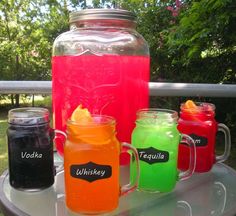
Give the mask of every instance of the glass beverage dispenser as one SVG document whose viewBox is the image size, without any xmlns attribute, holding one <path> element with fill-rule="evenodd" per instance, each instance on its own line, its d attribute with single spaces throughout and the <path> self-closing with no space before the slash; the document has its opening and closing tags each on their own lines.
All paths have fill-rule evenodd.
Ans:
<svg viewBox="0 0 236 216">
<path fill-rule="evenodd" d="M 52 66 L 53 100 L 54 128 L 65 131 L 67 119 L 70 117 L 74 109 L 80 104 L 94 114 L 100 114 L 112 116 L 117 120 L 117 136 L 120 142 L 130 142 L 131 133 L 135 125 L 136 113 L 139 109 L 148 107 L 149 103 L 149 92 L 148 88 L 149 74 L 149 49 L 147 43 L 141 35 L 135 30 L 136 24 L 136 18 L 133 13 L 125 10 L 115 9 L 88 9 L 70 13 L 70 30 L 58 36 L 54 43 L 53 49 Z M 60 139 L 56 139 L 56 144 L 58 152 L 63 156 L 63 145 Z M 129 162 L 128 155 L 121 156 L 121 164 L 126 164 Z"/>
</svg>

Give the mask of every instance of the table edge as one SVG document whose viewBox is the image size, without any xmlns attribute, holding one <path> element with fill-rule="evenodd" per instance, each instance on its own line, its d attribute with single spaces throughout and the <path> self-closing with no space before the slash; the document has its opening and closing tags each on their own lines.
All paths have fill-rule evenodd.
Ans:
<svg viewBox="0 0 236 216">
<path fill-rule="evenodd" d="M 25 213 L 18 208 L 8 200 L 3 191 L 0 194 L 0 209 L 1 209 L 3 214 L 9 216 L 31 216 L 26 213 Z M 3 186 L 5 177 L 8 175 L 8 170 L 5 170 L 1 176 L 0 177 L 0 193 Z"/>
<path fill-rule="evenodd" d="M 8 216 L 31 216 L 26 213 L 22 211 L 9 201 L 7 197 L 6 197 L 4 193 L 0 193 L 0 208 L 2 210 L 3 214 L 5 214 Z M 5 177 L 8 175 L 8 169 L 7 169 L 1 174 L 0 179 L 0 192 L 3 187 Z M 235 170 L 231 167 L 223 163 L 218 163 L 215 165 L 219 165 L 224 167 L 229 171 L 235 175 L 236 175 L 236 170 Z M 233 209 L 227 212 L 225 212 L 225 216 L 231 216 L 235 214 L 236 214 L 236 206 L 235 209 Z"/>
</svg>

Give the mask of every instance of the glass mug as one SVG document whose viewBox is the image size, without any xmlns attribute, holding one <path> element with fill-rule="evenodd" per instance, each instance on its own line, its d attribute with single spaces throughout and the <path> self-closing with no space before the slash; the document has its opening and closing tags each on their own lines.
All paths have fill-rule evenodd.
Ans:
<svg viewBox="0 0 236 216">
<path fill-rule="evenodd" d="M 8 120 L 9 126 L 7 131 L 8 149 L 9 171 L 9 175 L 10 185 L 15 188 L 21 190 L 37 191 L 51 186 L 54 182 L 54 173 L 53 150 L 53 142 L 54 132 L 49 125 L 49 110 L 42 108 L 29 107 L 27 108 L 19 108 L 10 110 L 8 114 Z"/>
<path fill-rule="evenodd" d="M 205 172 L 210 171 L 214 163 L 218 162 L 222 162 L 226 160 L 229 156 L 230 152 L 231 141 L 230 132 L 227 126 L 221 123 L 217 123 L 215 119 L 215 108 L 214 104 L 202 102 L 196 102 L 197 108 L 185 108 L 184 104 L 181 104 L 180 110 L 180 117 L 178 121 L 178 130 L 182 133 L 188 134 L 194 140 L 196 147 L 196 153 L 197 155 L 195 172 Z M 179 158 L 178 165 L 179 169 L 184 170 L 188 169 L 189 151 L 188 145 L 181 144 L 179 148 Z M 225 150 L 223 155 L 217 156 L 215 155 L 215 151 L 216 133 L 219 131 L 223 132 L 225 137 Z"/>
<path fill-rule="evenodd" d="M 64 148 L 64 161 L 65 183 L 66 204 L 69 209 L 73 212 L 89 214 L 95 214 L 107 212 L 114 210 L 118 205 L 119 196 L 126 194 L 134 190 L 137 186 L 139 169 L 138 154 L 135 148 L 129 144 L 123 143 L 119 143 L 116 137 L 115 119 L 111 117 L 102 115 L 92 115 L 94 121 L 92 122 L 81 123 L 75 122 L 69 119 L 67 122 L 67 129 L 66 140 Z M 131 150 L 135 159 L 135 169 L 137 173 L 136 178 L 132 183 L 120 187 L 119 180 L 120 170 L 119 159 L 122 147 L 125 147 L 126 151 Z"/>
<path fill-rule="evenodd" d="M 168 192 L 174 189 L 177 181 L 186 179 L 190 177 L 194 171 L 195 168 L 196 156 L 194 141 L 188 135 L 182 134 L 177 130 L 177 121 L 178 115 L 176 111 L 161 109 L 142 109 L 137 114 L 136 126 L 132 134 L 132 145 L 138 150 L 140 165 L 140 175 L 138 189 L 143 191 L 158 192 Z M 177 168 L 178 154 L 178 147 L 181 140 L 190 146 L 191 152 L 189 162 L 189 170 L 180 173 Z M 130 170 L 131 182 L 133 181 L 133 176 L 136 176 L 135 164 L 132 158 L 131 160 Z"/>
</svg>

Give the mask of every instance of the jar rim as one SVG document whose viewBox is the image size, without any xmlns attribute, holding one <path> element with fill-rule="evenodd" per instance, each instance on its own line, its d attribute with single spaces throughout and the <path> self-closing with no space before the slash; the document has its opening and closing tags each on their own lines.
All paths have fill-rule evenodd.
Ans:
<svg viewBox="0 0 236 216">
<path fill-rule="evenodd" d="M 69 23 L 73 23 L 78 21 L 89 20 L 105 20 L 109 19 L 122 20 L 127 20 L 135 22 L 136 20 L 136 15 L 132 12 L 127 10 L 119 9 L 83 9 L 83 10 L 71 12 L 69 16 Z"/>
<path fill-rule="evenodd" d="M 115 125 L 116 123 L 116 119 L 111 116 L 95 114 L 91 114 L 92 117 L 94 121 L 90 122 L 78 122 L 71 120 L 71 118 L 70 117 L 67 121 L 67 124 L 72 125 L 78 126 L 81 127 L 91 127 L 98 126 Z"/>
<path fill-rule="evenodd" d="M 172 123 L 177 122 L 178 118 L 178 114 L 177 111 L 172 110 L 168 109 L 154 108 L 147 108 L 143 109 L 140 109 L 137 113 L 137 121 L 135 122 L 139 122 L 138 120 L 143 118 L 150 119 L 154 119 L 155 121 L 156 122 L 161 121 L 165 121 L 169 123 L 174 122 Z M 154 122 L 153 120 L 152 122 Z"/>
<path fill-rule="evenodd" d="M 206 102 L 194 102 L 197 107 L 197 109 L 200 113 L 201 112 L 209 111 L 209 109 L 209 107 L 211 112 L 212 110 L 214 112 L 216 108 L 214 104 Z M 187 110 L 192 111 L 196 110 L 196 108 L 185 108 L 185 103 L 181 103 L 181 104 L 180 108 L 182 112 L 183 111 Z"/>
<path fill-rule="evenodd" d="M 8 123 L 11 124 L 28 126 L 32 125 L 48 123 L 50 121 L 49 117 L 49 113 L 48 109 L 44 108 L 34 107 L 24 107 L 22 108 L 18 108 L 12 109 L 8 111 Z"/>
</svg>

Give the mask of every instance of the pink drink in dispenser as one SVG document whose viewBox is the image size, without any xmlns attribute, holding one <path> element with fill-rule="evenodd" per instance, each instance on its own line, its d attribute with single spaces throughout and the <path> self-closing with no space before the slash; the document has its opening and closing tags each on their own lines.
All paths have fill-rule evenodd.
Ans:
<svg viewBox="0 0 236 216">
<path fill-rule="evenodd" d="M 57 37 L 54 43 L 52 61 L 53 101 L 54 127 L 63 131 L 66 129 L 66 121 L 71 115 L 74 109 L 81 104 L 93 114 L 100 114 L 112 116 L 117 120 L 117 136 L 120 142 L 130 142 L 131 134 L 135 125 L 136 113 L 139 109 L 148 107 L 149 103 L 149 92 L 148 88 L 149 74 L 149 49 L 147 44 L 143 37 L 135 30 L 136 23 L 134 14 L 126 10 L 110 9 L 88 9 L 70 14 L 70 31 L 64 33 Z M 56 146 L 59 153 L 63 156 L 63 145 L 61 139 L 56 139 Z M 121 155 L 121 164 L 126 164 L 130 161 L 128 155 Z"/>
</svg>

